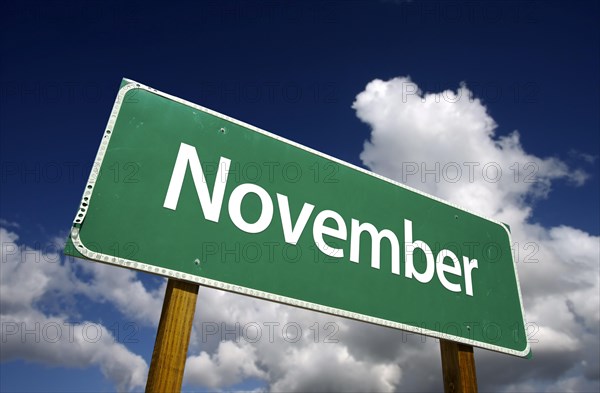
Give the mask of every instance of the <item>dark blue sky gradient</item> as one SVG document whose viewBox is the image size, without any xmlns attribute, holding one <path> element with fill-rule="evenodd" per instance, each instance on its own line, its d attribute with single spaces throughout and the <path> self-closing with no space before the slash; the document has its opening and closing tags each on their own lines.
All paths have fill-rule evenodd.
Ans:
<svg viewBox="0 0 600 393">
<path fill-rule="evenodd" d="M 535 220 L 548 225 L 568 224 L 598 234 L 599 230 L 598 201 L 598 161 L 590 165 L 568 153 L 573 150 L 597 156 L 599 147 L 598 8 L 597 2 L 496 2 L 484 5 L 476 2 L 261 2 L 185 2 L 181 3 L 40 1 L 2 3 L 1 113 L 2 218 L 21 223 L 21 236 L 53 235 L 69 228 L 121 78 L 127 77 L 226 114 L 358 165 L 363 142 L 369 135 L 369 129 L 356 118 L 350 104 L 371 79 L 409 75 L 425 90 L 455 89 L 462 80 L 485 102 L 502 135 L 520 129 L 525 150 L 539 156 L 557 156 L 593 176 L 582 188 L 558 182 L 549 200 L 537 202 Z"/>
</svg>

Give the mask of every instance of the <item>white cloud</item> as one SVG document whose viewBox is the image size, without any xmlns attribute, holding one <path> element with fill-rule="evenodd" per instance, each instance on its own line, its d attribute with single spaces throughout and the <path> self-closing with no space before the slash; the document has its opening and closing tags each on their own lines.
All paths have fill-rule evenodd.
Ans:
<svg viewBox="0 0 600 393">
<path fill-rule="evenodd" d="M 235 343 L 232 341 L 224 341 L 219 344 L 216 353 L 211 356 L 203 351 L 197 356 L 188 357 L 186 365 L 186 373 L 183 379 L 188 383 L 204 386 L 209 388 L 226 387 L 234 385 L 249 377 L 266 379 L 266 372 L 258 368 L 256 353 L 256 348 L 248 344 L 243 343 Z"/>
<path fill-rule="evenodd" d="M 114 337 L 109 329 L 101 324 L 90 321 L 72 322 L 77 313 L 71 306 L 74 295 L 83 295 L 92 298 L 104 290 L 104 297 L 119 306 L 133 318 L 142 321 L 151 320 L 157 316 L 155 311 L 151 316 L 145 311 L 123 306 L 126 298 L 135 306 L 155 305 L 155 295 L 144 290 L 139 281 L 134 279 L 131 272 L 99 265 L 87 271 L 93 285 L 82 280 L 76 273 L 76 264 L 71 263 L 56 252 L 33 249 L 18 243 L 18 235 L 0 227 L 0 319 L 2 327 L 2 350 L 0 356 L 2 362 L 18 359 L 55 366 L 79 368 L 96 366 L 121 392 L 144 386 L 148 367 L 144 359 L 130 351 Z M 119 280 L 125 280 L 131 290 L 124 294 L 114 290 L 115 283 L 124 284 Z M 113 274 L 108 270 L 121 270 L 119 274 Z"/>
<path fill-rule="evenodd" d="M 575 149 L 571 149 L 568 154 L 573 158 L 577 159 L 582 160 L 588 164 L 593 164 L 598 160 L 599 156 L 597 155 L 581 152 Z"/>
<path fill-rule="evenodd" d="M 350 354 L 347 347 L 340 345 L 327 345 L 311 344 L 298 349 L 291 350 L 280 365 L 285 371 L 283 377 L 275 381 L 271 386 L 271 390 L 276 392 L 283 391 L 287 392 L 296 391 L 300 392 L 321 391 L 368 392 L 374 391 L 379 392 L 393 392 L 401 377 L 401 370 L 398 365 L 359 361 Z"/>
<path fill-rule="evenodd" d="M 125 315 L 133 317 L 137 321 L 148 325 L 157 326 L 160 316 L 167 280 L 163 278 L 161 285 L 153 290 L 148 290 L 137 277 L 137 273 L 132 270 L 124 269 L 93 262 L 80 264 L 81 269 L 87 274 L 91 275 L 89 282 L 79 283 L 81 292 L 95 301 L 105 301 L 111 303 Z"/>
<path fill-rule="evenodd" d="M 2 328 L 2 350 L 0 356 L 2 362 L 18 359 L 54 366 L 60 366 L 76 368 L 95 366 L 99 367 L 105 377 L 115 383 L 117 391 L 127 391 L 137 387 L 143 387 L 147 376 L 147 364 L 142 357 L 131 352 L 122 344 L 118 343 L 108 329 L 102 325 L 86 321 L 73 324 L 69 322 L 65 318 L 47 316 L 35 310 L 13 314 L 0 314 L 0 321 Z"/>
<path fill-rule="evenodd" d="M 19 228 L 20 226 L 19 224 L 15 222 L 9 221 L 3 218 L 0 218 L 0 226 L 2 226 L 8 228 Z"/>
<path fill-rule="evenodd" d="M 189 357 L 187 361 L 184 383 L 188 386 L 201 386 L 213 389 L 226 389 L 246 378 L 263 379 L 271 391 L 393 391 L 402 376 L 402 370 L 396 363 L 396 350 L 401 344 L 400 332 L 389 329 L 383 329 L 344 319 L 225 292 L 201 287 L 199 292 Z M 374 350 L 369 349 L 369 340 L 374 340 L 381 344 Z M 378 329 L 376 333 L 382 340 L 372 336 L 373 329 Z M 378 353 L 385 346 L 385 351 Z"/>
<path fill-rule="evenodd" d="M 550 190 L 552 181 L 563 178 L 579 185 L 587 178 L 583 172 L 570 170 L 565 163 L 555 158 L 542 158 L 526 153 L 520 143 L 519 133 L 515 131 L 508 135 L 495 137 L 496 123 L 487 112 L 486 107 L 463 85 L 455 91 L 446 91 L 439 93 L 423 93 L 414 82 L 407 78 L 396 78 L 388 81 L 374 80 L 356 98 L 353 107 L 361 120 L 371 126 L 371 138 L 365 145 L 361 157 L 365 165 L 375 172 L 487 215 L 514 221 L 515 214 L 529 216 L 530 211 L 526 203 L 529 197 L 546 197 Z"/>
<path fill-rule="evenodd" d="M 548 197 L 553 182 L 562 179 L 574 185 L 582 185 L 588 177 L 582 170 L 573 169 L 557 158 L 541 158 L 526 152 L 520 141 L 518 131 L 502 136 L 496 135 L 496 124 L 483 104 L 463 84 L 455 91 L 448 90 L 440 93 L 424 93 L 408 78 L 396 78 L 388 81 L 374 80 L 357 97 L 353 105 L 358 117 L 371 127 L 371 138 L 365 144 L 361 157 L 365 165 L 374 171 L 472 210 L 508 223 L 511 228 L 527 319 L 531 322 L 530 338 L 537 341 L 532 344 L 534 360 L 522 361 L 479 350 L 480 385 L 491 390 L 549 390 L 574 386 L 593 386 L 598 390 L 599 316 L 599 276 L 600 238 L 577 229 L 565 226 L 546 228 L 532 222 L 531 200 Z M 500 375 L 496 371 L 500 363 L 513 371 Z"/>
</svg>

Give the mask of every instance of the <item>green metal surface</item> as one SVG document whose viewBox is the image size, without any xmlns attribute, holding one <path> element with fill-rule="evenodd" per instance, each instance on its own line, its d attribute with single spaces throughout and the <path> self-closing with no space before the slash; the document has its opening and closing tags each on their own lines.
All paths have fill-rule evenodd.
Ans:
<svg viewBox="0 0 600 393">
<path fill-rule="evenodd" d="M 242 293 L 461 342 L 520 356 L 529 354 L 518 284 L 511 252 L 510 234 L 503 225 L 429 197 L 226 117 L 145 87 L 133 88 L 125 81 L 122 85 L 130 88 L 113 113 L 114 123 L 105 134 L 105 146 L 98 178 L 92 176 L 90 194 L 82 202 L 83 216 L 74 225 L 76 242 L 70 240 L 65 253 L 165 275 L 196 282 L 199 277 L 212 280 L 199 283 Z M 464 276 L 447 275 L 449 282 L 461 284 L 461 292 L 452 292 L 441 284 L 436 273 L 428 283 L 405 277 L 404 220 L 412 220 L 413 240 L 421 240 L 431 247 L 434 257 L 444 248 L 453 251 L 462 264 L 463 256 L 478 260 L 478 267 L 472 271 L 472 296 L 466 294 Z M 195 147 L 212 195 L 220 157 L 231 159 L 231 165 L 218 223 L 206 220 L 188 166 L 176 210 L 163 207 L 179 149 L 182 143 Z M 267 191 L 273 203 L 273 217 L 267 228 L 259 233 L 246 233 L 233 223 L 228 211 L 229 196 L 237 186 L 245 183 L 255 184 Z M 359 263 L 350 261 L 351 219 L 372 224 L 379 230 L 388 229 L 397 236 L 400 247 L 400 275 L 391 273 L 391 246 L 385 238 L 381 243 L 380 269 L 371 267 L 371 238 L 365 231 L 360 238 Z M 347 228 L 347 240 L 324 236 L 325 242 L 344 251 L 342 259 L 327 255 L 317 248 L 313 235 L 314 218 L 323 210 L 333 210 L 342 217 Z M 285 243 L 276 193 L 288 196 L 292 224 L 296 223 L 304 202 L 315 206 L 296 245 Z M 250 224 L 261 215 L 262 206 L 256 194 L 247 194 L 241 205 L 242 217 Z M 421 273 L 425 268 L 425 254 L 415 250 L 415 266 Z M 335 222 L 330 218 L 325 225 L 335 228 Z"/>
</svg>

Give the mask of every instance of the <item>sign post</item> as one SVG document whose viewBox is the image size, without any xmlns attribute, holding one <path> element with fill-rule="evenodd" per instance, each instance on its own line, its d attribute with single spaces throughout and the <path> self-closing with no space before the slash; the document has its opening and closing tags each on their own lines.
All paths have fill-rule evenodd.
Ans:
<svg viewBox="0 0 600 393">
<path fill-rule="evenodd" d="M 478 393 L 477 385 L 476 372 L 472 346 L 461 344 L 446 340 L 440 340 L 440 344 L 444 389 L 445 393 Z"/>
<path fill-rule="evenodd" d="M 182 380 L 195 310 L 199 285 L 176 280 L 169 278 L 167 286 L 150 367 L 145 391 L 149 393 L 172 392 L 177 392 L 181 391 Z"/>
<path fill-rule="evenodd" d="M 149 378 L 149 390 L 155 390 L 156 373 L 163 373 L 160 353 L 177 360 L 166 368 L 181 371 L 189 338 L 189 326 L 193 313 L 193 302 L 183 306 L 176 299 L 189 297 L 201 285 L 442 339 L 442 358 L 449 367 L 457 363 L 461 372 L 470 352 L 464 348 L 479 347 L 521 357 L 529 356 L 523 308 L 508 226 L 230 117 L 125 78 L 118 93 L 64 251 L 77 257 L 164 276 L 171 279 L 166 299 L 188 315 L 171 314 L 166 302 Z M 174 331 L 185 331 L 177 357 L 165 349 Z M 177 287 L 187 281 L 192 286 L 178 295 Z M 445 339 L 453 343 L 446 352 Z M 176 325 L 188 317 L 187 325 Z"/>
</svg>

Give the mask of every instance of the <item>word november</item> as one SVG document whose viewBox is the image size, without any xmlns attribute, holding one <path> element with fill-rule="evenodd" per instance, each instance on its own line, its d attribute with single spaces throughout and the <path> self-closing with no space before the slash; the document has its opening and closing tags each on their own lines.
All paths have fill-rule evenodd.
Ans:
<svg viewBox="0 0 600 393">
<path fill-rule="evenodd" d="M 420 240 L 413 240 L 412 220 L 404 219 L 404 276 L 410 279 L 414 278 L 422 283 L 429 283 L 436 274 L 439 281 L 448 291 L 459 292 L 463 291 L 462 284 L 448 281 L 447 275 L 462 277 L 464 272 L 464 292 L 473 297 L 472 270 L 478 268 L 478 260 L 462 256 L 462 267 L 458 258 L 452 251 L 443 249 L 434 257 L 432 250 L 426 243 Z M 163 206 L 168 209 L 176 210 L 188 165 L 205 219 L 217 223 L 219 223 L 231 159 L 220 157 L 219 167 L 211 196 L 209 192 L 204 173 L 195 147 L 181 142 Z M 274 212 L 273 199 L 266 190 L 255 184 L 245 183 L 237 186 L 231 193 L 228 203 L 229 216 L 236 227 L 247 233 L 260 233 L 270 226 Z M 375 226 L 367 222 L 362 223 L 353 218 L 350 223 L 350 262 L 359 263 L 360 239 L 362 233 L 366 232 L 372 237 L 371 268 L 380 269 L 380 245 L 383 237 L 389 241 L 391 248 L 391 272 L 400 276 L 400 248 L 398 239 L 395 233 L 388 229 L 378 231 Z M 344 249 L 329 246 L 324 239 L 325 235 L 344 241 L 349 237 L 346 222 L 338 213 L 332 210 L 322 210 L 316 216 L 313 223 L 313 240 L 321 252 L 336 258 L 344 258 Z M 285 242 L 296 246 L 315 208 L 311 203 L 304 203 L 296 222 L 292 223 L 288 199 L 286 195 L 275 193 Z M 260 200 L 262 208 L 258 219 L 254 222 L 246 222 L 241 213 L 241 206 L 244 199 L 250 193 L 255 194 Z M 421 272 L 415 269 L 413 255 L 418 248 L 426 255 L 426 269 Z M 335 221 L 336 227 L 325 225 L 328 219 Z M 447 259 L 451 261 L 451 265 L 446 264 Z"/>
</svg>

